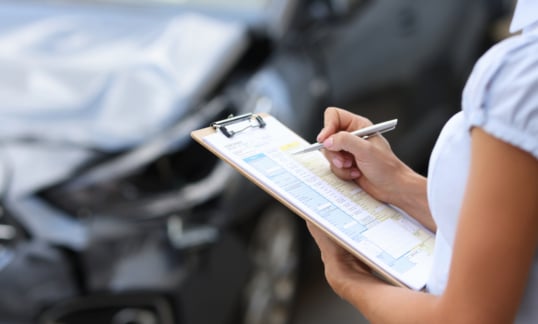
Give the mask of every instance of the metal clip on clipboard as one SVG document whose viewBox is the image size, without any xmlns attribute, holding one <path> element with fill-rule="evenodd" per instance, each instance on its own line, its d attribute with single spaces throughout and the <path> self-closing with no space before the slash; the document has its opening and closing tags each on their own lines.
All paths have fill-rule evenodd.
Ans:
<svg viewBox="0 0 538 324">
<path fill-rule="evenodd" d="M 226 137 L 231 138 L 236 134 L 241 132 L 249 128 L 255 127 L 264 128 L 266 124 L 262 117 L 259 115 L 251 113 L 247 113 L 242 115 L 236 116 L 231 115 L 226 119 L 218 121 L 211 123 L 211 127 L 222 132 Z"/>
</svg>

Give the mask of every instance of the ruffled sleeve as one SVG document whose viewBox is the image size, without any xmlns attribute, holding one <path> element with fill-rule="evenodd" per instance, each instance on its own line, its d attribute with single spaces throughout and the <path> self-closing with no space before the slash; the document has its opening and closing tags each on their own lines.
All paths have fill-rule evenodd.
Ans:
<svg viewBox="0 0 538 324">
<path fill-rule="evenodd" d="M 476 65 L 463 92 L 463 108 L 469 128 L 476 126 L 481 128 L 491 135 L 499 139 L 530 153 L 538 160 L 538 36 L 533 35 L 526 37 L 516 37 L 501 43 L 488 52 Z"/>
</svg>

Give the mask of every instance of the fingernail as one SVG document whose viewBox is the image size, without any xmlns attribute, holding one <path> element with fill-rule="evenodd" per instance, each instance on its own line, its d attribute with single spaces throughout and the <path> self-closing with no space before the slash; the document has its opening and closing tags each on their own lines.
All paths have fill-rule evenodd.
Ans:
<svg viewBox="0 0 538 324">
<path fill-rule="evenodd" d="M 360 172 L 357 170 L 353 170 L 350 172 L 350 176 L 354 179 L 358 178 L 360 176 Z"/>
<path fill-rule="evenodd" d="M 333 143 L 333 139 L 334 138 L 330 137 L 324 141 L 323 144 L 324 147 L 328 148 L 332 147 Z"/>
<path fill-rule="evenodd" d="M 335 166 L 340 169 L 341 168 L 343 167 L 343 163 L 340 159 L 336 158 L 335 157 L 332 161 L 334 166 Z"/>
</svg>

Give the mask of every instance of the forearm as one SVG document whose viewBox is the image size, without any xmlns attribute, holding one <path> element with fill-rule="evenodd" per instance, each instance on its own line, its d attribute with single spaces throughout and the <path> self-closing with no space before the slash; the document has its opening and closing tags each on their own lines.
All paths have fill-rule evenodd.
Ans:
<svg viewBox="0 0 538 324">
<path fill-rule="evenodd" d="M 374 277 L 370 277 L 359 281 L 348 282 L 346 288 L 340 289 L 341 297 L 345 299 L 355 307 L 372 323 L 384 323 L 388 324 L 393 323 L 401 324 L 412 323 L 443 323 L 440 319 L 439 297 L 423 292 L 414 291 L 406 288 L 402 288 L 389 285 Z"/>
<path fill-rule="evenodd" d="M 427 179 L 421 175 L 415 172 L 410 168 L 402 164 L 402 169 L 397 178 L 394 188 L 395 188 L 389 197 L 387 202 L 403 210 L 429 229 L 434 232 L 436 231 L 436 225 L 430 211 L 427 199 Z"/>
</svg>

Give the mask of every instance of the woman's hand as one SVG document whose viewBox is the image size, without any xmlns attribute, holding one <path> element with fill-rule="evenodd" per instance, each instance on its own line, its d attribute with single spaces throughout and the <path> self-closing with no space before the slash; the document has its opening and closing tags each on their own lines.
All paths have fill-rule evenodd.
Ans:
<svg viewBox="0 0 538 324">
<path fill-rule="evenodd" d="M 367 119 L 340 108 L 327 108 L 324 115 L 324 127 L 319 134 L 317 140 L 325 145 L 323 151 L 331 166 L 332 171 L 339 177 L 346 180 L 354 180 L 358 185 L 372 196 L 380 201 L 394 205 L 405 211 L 431 230 L 436 231 L 436 225 L 432 217 L 428 206 L 426 194 L 426 179 L 415 172 L 405 164 L 393 153 L 387 140 L 381 135 L 372 136 L 366 140 L 349 133 L 373 124 Z"/>
<path fill-rule="evenodd" d="M 351 285 L 355 285 L 359 283 L 363 280 L 380 280 L 371 273 L 371 269 L 335 242 L 321 230 L 313 224 L 307 221 L 307 226 L 311 234 L 319 248 L 321 253 L 321 257 L 325 270 L 325 276 L 332 289 L 342 298 L 348 300 L 353 299 L 352 295 L 357 292 L 351 290 Z"/>
<path fill-rule="evenodd" d="M 324 154 L 330 163 L 332 171 L 339 177 L 346 180 L 354 180 L 367 192 L 379 200 L 390 203 L 394 201 L 393 197 L 401 193 L 401 188 L 396 187 L 401 183 L 402 174 L 412 172 L 402 161 L 397 158 L 391 149 L 389 144 L 383 136 L 377 135 L 366 140 L 348 133 L 372 125 L 369 120 L 345 110 L 331 107 L 326 109 L 324 116 L 324 127 L 316 139 L 324 145 Z"/>
</svg>

